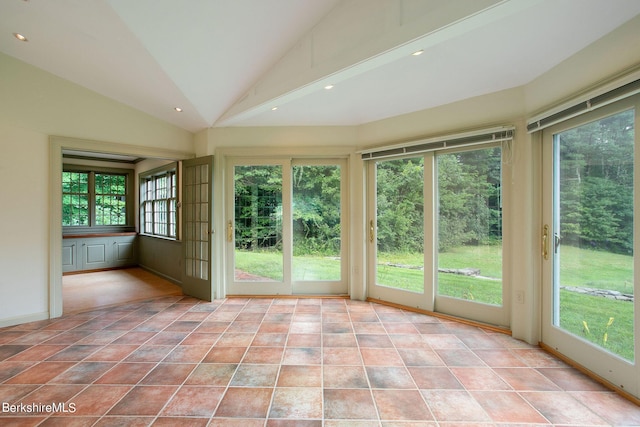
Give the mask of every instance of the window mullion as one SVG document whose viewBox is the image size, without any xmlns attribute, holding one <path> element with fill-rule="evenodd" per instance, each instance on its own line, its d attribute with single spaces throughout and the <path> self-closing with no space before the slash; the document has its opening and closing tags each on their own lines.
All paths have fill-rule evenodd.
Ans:
<svg viewBox="0 0 640 427">
<path fill-rule="evenodd" d="M 96 224 L 96 210 L 95 205 L 96 201 L 95 178 L 95 171 L 90 171 L 89 174 L 88 184 L 89 214 L 89 226 L 93 228 Z"/>
</svg>

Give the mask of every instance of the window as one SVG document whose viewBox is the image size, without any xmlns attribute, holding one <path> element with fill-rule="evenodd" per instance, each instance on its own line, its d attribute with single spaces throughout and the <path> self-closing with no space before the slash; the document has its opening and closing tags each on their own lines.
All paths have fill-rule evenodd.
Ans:
<svg viewBox="0 0 640 427">
<path fill-rule="evenodd" d="M 140 174 L 140 210 L 141 232 L 150 235 L 166 237 L 175 239 L 177 236 L 177 184 L 176 163 L 170 165 Z"/>
<path fill-rule="evenodd" d="M 126 175 L 117 174 L 95 173 L 95 200 L 96 214 L 95 212 L 96 225 L 126 225 Z"/>
<path fill-rule="evenodd" d="M 63 207 L 62 224 L 68 231 L 71 227 L 75 231 L 94 231 L 103 228 L 113 232 L 116 227 L 118 231 L 127 231 L 132 225 L 130 183 L 132 172 L 128 170 L 114 169 L 95 169 L 66 164 L 63 169 L 62 186 L 62 203 Z"/>
<path fill-rule="evenodd" d="M 89 193 L 88 186 L 89 172 L 80 172 L 64 171 L 62 182 L 63 188 L 62 192 L 63 198 L 63 226 L 89 226 Z"/>
</svg>

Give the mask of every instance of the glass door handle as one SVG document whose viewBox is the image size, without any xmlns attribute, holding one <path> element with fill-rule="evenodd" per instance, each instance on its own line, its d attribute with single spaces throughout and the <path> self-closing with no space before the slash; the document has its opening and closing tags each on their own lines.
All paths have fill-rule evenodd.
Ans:
<svg viewBox="0 0 640 427">
<path fill-rule="evenodd" d="M 369 227 L 369 239 L 372 244 L 374 240 L 374 221 L 372 220 L 370 220 Z"/>
<path fill-rule="evenodd" d="M 227 238 L 228 242 L 232 242 L 233 238 L 233 224 L 231 220 L 228 222 L 227 229 Z"/>
</svg>

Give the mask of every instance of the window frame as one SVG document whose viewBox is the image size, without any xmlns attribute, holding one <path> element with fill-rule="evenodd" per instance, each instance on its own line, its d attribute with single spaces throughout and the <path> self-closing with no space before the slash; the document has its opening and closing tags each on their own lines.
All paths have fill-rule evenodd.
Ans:
<svg viewBox="0 0 640 427">
<path fill-rule="evenodd" d="M 179 240 L 180 233 L 179 226 L 179 208 L 180 204 L 179 197 L 179 174 L 177 161 L 172 163 L 143 172 L 139 173 L 138 177 L 139 197 L 139 226 L 140 234 L 147 236 L 172 240 Z M 155 197 L 147 200 L 148 193 L 147 186 L 150 181 L 154 181 L 163 177 L 174 185 L 168 186 L 165 193 L 166 197 Z M 159 203 L 164 205 L 165 221 L 157 221 L 157 216 L 156 207 Z M 157 229 L 159 225 L 163 226 L 167 233 L 158 232 Z M 147 221 L 147 214 L 150 215 L 151 221 Z M 151 226 L 151 230 L 147 230 L 147 224 Z M 175 233 L 171 234 L 172 225 Z M 173 200 L 173 210 L 170 208 Z M 148 213 L 147 207 L 151 207 Z"/>
<path fill-rule="evenodd" d="M 93 166 L 70 164 L 63 164 L 63 172 L 79 172 L 88 174 L 88 208 L 89 212 L 88 225 L 62 225 L 63 234 L 79 234 L 131 232 L 135 231 L 134 208 L 135 198 L 134 200 L 133 181 L 134 171 L 129 169 L 98 167 Z M 96 202 L 97 198 L 95 174 L 105 174 L 125 176 L 125 224 L 109 225 L 98 225 L 96 215 Z M 63 192 L 63 197 L 67 194 Z"/>
</svg>

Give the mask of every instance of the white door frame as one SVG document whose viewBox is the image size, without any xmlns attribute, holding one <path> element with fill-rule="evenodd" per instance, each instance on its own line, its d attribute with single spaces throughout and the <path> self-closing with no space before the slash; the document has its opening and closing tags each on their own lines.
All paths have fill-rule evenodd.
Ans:
<svg viewBox="0 0 640 427">
<path fill-rule="evenodd" d="M 349 263 L 348 224 L 349 212 L 347 200 L 349 181 L 348 163 L 346 158 L 340 157 L 296 156 L 277 156 L 267 157 L 231 156 L 226 158 L 224 162 L 225 170 L 224 184 L 225 210 L 224 246 L 225 250 L 225 295 L 256 295 L 325 294 L 344 294 L 349 292 L 348 280 L 349 274 Z M 339 165 L 341 169 L 341 203 L 342 207 L 341 218 L 342 225 L 341 230 L 341 278 L 339 282 L 295 282 L 292 277 L 292 190 L 291 171 L 293 166 L 301 164 L 306 165 Z M 228 228 L 230 223 L 235 227 L 234 175 L 235 166 L 259 166 L 278 165 L 282 167 L 283 241 L 283 282 L 258 281 L 235 282 L 235 263 L 234 259 L 235 249 L 235 228 L 229 236 Z M 301 293 L 299 292 L 305 283 L 310 287 Z"/>
<path fill-rule="evenodd" d="M 424 258 L 423 263 L 424 285 L 422 293 L 408 291 L 392 287 L 377 285 L 377 190 L 376 161 L 370 161 L 366 164 L 367 176 L 367 212 L 366 221 L 367 234 L 366 238 L 368 265 L 367 270 L 368 285 L 367 287 L 368 297 L 426 311 L 434 311 L 435 281 L 435 255 L 433 247 L 429 242 L 433 242 L 435 230 L 434 205 L 434 157 L 432 152 L 428 153 L 396 158 L 396 159 L 424 157 L 423 183 L 424 221 L 423 227 L 424 233 Z"/>
<path fill-rule="evenodd" d="M 436 161 L 437 155 L 433 152 L 426 152 L 424 156 L 424 262 L 424 293 L 416 293 L 378 285 L 376 279 L 377 246 L 376 241 L 376 179 L 375 160 L 366 165 L 367 179 L 367 224 L 368 284 L 367 289 L 369 297 L 423 310 L 441 313 L 469 319 L 489 324 L 509 327 L 511 301 L 507 276 L 503 273 L 502 289 L 503 295 L 501 307 L 444 296 L 437 295 L 438 266 L 437 253 L 437 241 L 438 237 L 437 220 L 437 174 Z M 503 272 L 508 261 L 505 250 L 508 240 L 503 217 Z M 502 180 L 504 184 L 504 176 L 509 176 L 510 166 L 503 161 Z M 496 146 L 496 144 L 485 144 L 462 150 L 474 150 Z M 503 208 L 508 205 L 506 192 L 503 191 Z M 407 158 L 420 156 L 415 154 L 396 158 Z M 448 153 L 459 152 L 459 149 L 442 151 Z M 504 160 L 504 146 L 501 151 Z"/>
<path fill-rule="evenodd" d="M 640 95 L 632 97 L 558 124 L 544 130 L 542 138 L 543 160 L 542 223 L 541 228 L 548 226 L 547 248 L 548 257 L 542 261 L 542 342 L 608 381 L 612 384 L 636 396 L 640 396 L 640 371 L 637 361 L 640 357 L 640 342 L 637 338 L 640 327 L 640 305 L 639 298 L 634 299 L 635 362 L 629 362 L 581 338 L 569 333 L 554 325 L 555 296 L 554 289 L 554 246 L 553 237 L 557 232 L 554 222 L 554 145 L 553 140 L 555 134 L 635 107 L 635 124 L 640 123 Z M 635 135 L 634 168 L 634 247 L 638 248 L 640 241 L 640 219 L 636 216 L 640 209 L 640 198 L 636 196 L 640 190 L 640 173 L 637 168 L 640 163 L 640 132 L 636 129 Z M 634 249 L 634 292 L 637 296 L 640 287 L 640 254 Z"/>
</svg>

